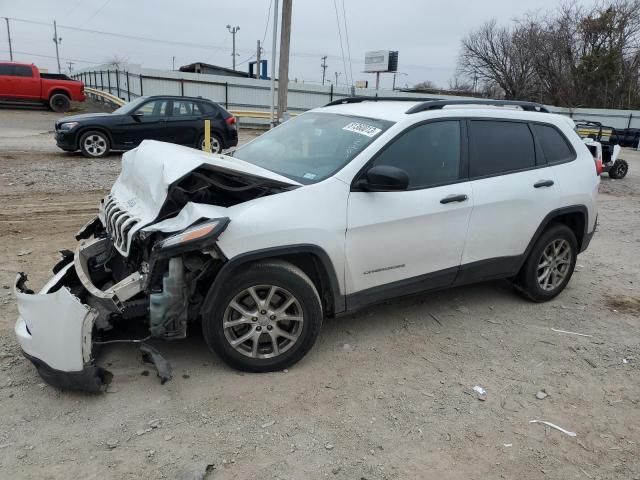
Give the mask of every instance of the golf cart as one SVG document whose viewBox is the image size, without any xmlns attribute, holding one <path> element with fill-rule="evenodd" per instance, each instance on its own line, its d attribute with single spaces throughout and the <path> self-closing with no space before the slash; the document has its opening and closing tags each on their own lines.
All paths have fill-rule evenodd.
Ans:
<svg viewBox="0 0 640 480">
<path fill-rule="evenodd" d="M 621 179 L 625 177 L 628 171 L 628 164 L 625 160 L 617 158 L 620 154 L 621 150 L 617 137 L 613 128 L 604 126 L 599 122 L 580 120 L 575 120 L 576 132 L 583 138 L 584 142 L 590 150 L 596 161 L 602 165 L 601 171 L 607 172 L 610 178 L 617 179 Z"/>
</svg>

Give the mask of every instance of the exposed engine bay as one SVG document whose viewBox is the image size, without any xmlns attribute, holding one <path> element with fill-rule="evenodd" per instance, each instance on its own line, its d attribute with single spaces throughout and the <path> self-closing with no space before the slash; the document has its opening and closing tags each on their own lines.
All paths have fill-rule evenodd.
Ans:
<svg viewBox="0 0 640 480">
<path fill-rule="evenodd" d="M 226 260 L 215 242 L 231 222 L 228 217 L 210 218 L 189 216 L 186 206 L 201 205 L 230 206 L 293 189 L 297 185 L 200 162 L 197 167 L 173 178 L 167 176 L 166 167 L 163 178 L 172 180 L 157 192 L 141 189 L 141 178 L 134 177 L 130 163 L 137 152 L 133 150 L 123 158 L 123 172 L 110 193 L 101 203 L 98 216 L 79 231 L 76 237 L 79 243 L 75 252 L 63 251 L 61 261 L 53 267 L 54 276 L 38 294 L 27 288 L 25 274 L 19 273 L 15 287 L 20 317 L 16 326 L 16 333 L 26 356 L 31 359 L 44 379 L 55 386 L 94 392 L 102 391 L 111 379 L 111 373 L 93 364 L 98 347 L 115 342 L 141 343 L 151 339 L 175 340 L 186 338 L 188 325 L 199 320 L 200 308 L 219 270 Z M 170 376 L 160 354 L 153 347 L 145 346 L 147 355 L 155 364 L 164 383 Z M 125 337 L 133 321 L 146 333 L 136 338 Z M 180 215 L 185 228 L 175 230 L 176 223 L 165 223 L 169 219 L 175 219 Z M 220 157 L 226 163 L 234 162 Z"/>
</svg>

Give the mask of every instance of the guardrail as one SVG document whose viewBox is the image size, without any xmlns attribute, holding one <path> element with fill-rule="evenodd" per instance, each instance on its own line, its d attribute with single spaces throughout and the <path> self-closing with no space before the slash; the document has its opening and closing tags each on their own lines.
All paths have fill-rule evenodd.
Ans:
<svg viewBox="0 0 640 480">
<path fill-rule="evenodd" d="M 101 98 L 103 101 L 105 100 L 118 106 L 122 106 L 127 102 L 120 98 L 107 92 L 89 87 L 85 87 L 84 90 L 85 94 L 93 95 L 93 96 Z"/>
</svg>

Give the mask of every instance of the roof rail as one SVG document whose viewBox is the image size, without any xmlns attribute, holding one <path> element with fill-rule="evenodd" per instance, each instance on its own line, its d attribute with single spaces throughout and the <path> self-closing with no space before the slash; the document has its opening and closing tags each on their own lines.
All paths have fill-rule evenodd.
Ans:
<svg viewBox="0 0 640 480">
<path fill-rule="evenodd" d="M 330 106 L 346 104 L 359 103 L 367 101 L 408 101 L 417 102 L 434 101 L 438 99 L 434 99 L 425 97 L 415 98 L 417 97 L 394 97 L 372 96 L 360 96 L 356 97 L 347 97 L 335 100 L 325 105 L 326 106 Z"/>
<path fill-rule="evenodd" d="M 483 105 L 504 107 L 507 106 L 516 106 L 525 111 L 530 111 L 546 113 L 551 113 L 542 104 L 524 101 L 498 100 L 485 100 L 471 99 L 465 100 L 462 99 L 458 100 L 442 100 L 426 101 L 418 105 L 412 107 L 405 112 L 407 114 L 411 114 L 431 110 L 441 109 L 447 106 L 454 105 Z"/>
</svg>

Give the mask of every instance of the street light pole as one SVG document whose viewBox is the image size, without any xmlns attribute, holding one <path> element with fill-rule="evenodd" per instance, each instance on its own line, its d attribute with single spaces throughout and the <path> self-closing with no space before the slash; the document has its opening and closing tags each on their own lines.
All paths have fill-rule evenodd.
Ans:
<svg viewBox="0 0 640 480">
<path fill-rule="evenodd" d="M 292 6 L 292 0 L 283 0 L 282 9 L 281 35 L 280 40 L 280 50 L 278 84 L 278 121 L 281 122 L 287 121 L 289 116 L 287 103 L 288 99 L 289 67 L 290 38 L 291 28 Z"/>
<path fill-rule="evenodd" d="M 233 70 L 235 70 L 236 66 L 236 41 L 235 36 L 236 38 L 236 33 L 240 30 L 240 26 L 231 27 L 231 24 L 226 26 L 228 30 L 232 35 L 233 39 L 233 50 L 232 54 L 233 60 Z"/>
<path fill-rule="evenodd" d="M 338 87 L 338 77 L 343 73 L 335 71 L 337 72 L 333 72 L 335 73 L 335 86 Z"/>
</svg>

